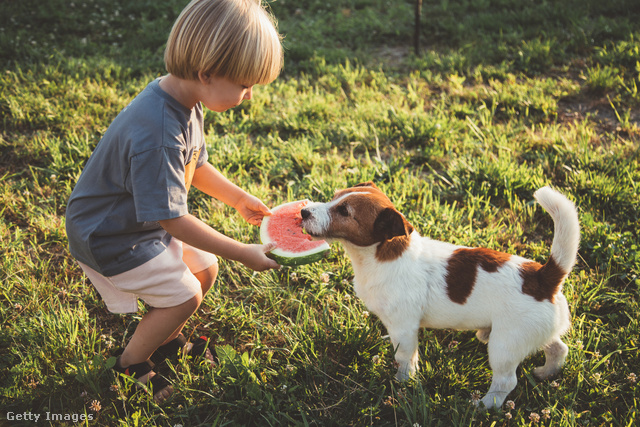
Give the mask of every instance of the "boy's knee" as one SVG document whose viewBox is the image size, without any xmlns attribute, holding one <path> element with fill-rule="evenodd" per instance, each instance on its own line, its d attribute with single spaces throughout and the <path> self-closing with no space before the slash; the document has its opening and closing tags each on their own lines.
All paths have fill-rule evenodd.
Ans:
<svg viewBox="0 0 640 427">
<path fill-rule="evenodd" d="M 203 270 L 195 274 L 196 277 L 199 281 L 201 285 L 202 293 L 203 296 L 210 290 L 214 283 L 217 277 L 218 271 L 218 264 L 216 263 Z"/>
<path fill-rule="evenodd" d="M 190 315 L 193 314 L 198 309 L 201 304 L 203 300 L 203 294 L 201 291 L 196 293 L 193 297 L 182 304 L 183 307 L 185 311 L 190 312 L 189 316 Z"/>
</svg>

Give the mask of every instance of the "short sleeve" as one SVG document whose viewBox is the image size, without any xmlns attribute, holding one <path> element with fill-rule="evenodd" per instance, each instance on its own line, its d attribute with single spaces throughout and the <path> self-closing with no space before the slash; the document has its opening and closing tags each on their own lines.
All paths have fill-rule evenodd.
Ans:
<svg viewBox="0 0 640 427">
<path fill-rule="evenodd" d="M 208 154 L 206 149 L 203 143 L 203 146 L 200 152 L 199 156 L 197 160 L 196 168 L 198 168 L 205 164 L 207 162 L 208 158 Z"/>
<path fill-rule="evenodd" d="M 137 221 L 141 222 L 165 220 L 182 216 L 188 213 L 187 202 L 187 191 L 185 185 L 185 179 L 184 156 L 181 150 L 171 148 L 162 147 L 155 149 L 149 150 L 132 157 L 130 171 L 130 183 L 134 201 Z"/>
</svg>

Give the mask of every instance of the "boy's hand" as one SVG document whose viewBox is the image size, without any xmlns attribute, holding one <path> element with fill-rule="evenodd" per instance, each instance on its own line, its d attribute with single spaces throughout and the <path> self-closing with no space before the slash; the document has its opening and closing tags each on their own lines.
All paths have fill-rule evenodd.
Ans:
<svg viewBox="0 0 640 427">
<path fill-rule="evenodd" d="M 279 269 L 280 265 L 275 261 L 267 257 L 265 254 L 276 248 L 275 242 L 263 245 L 259 244 L 251 244 L 247 245 L 246 253 L 241 262 L 247 267 L 255 271 L 262 271 L 270 269 Z"/>
<path fill-rule="evenodd" d="M 266 205 L 263 204 L 261 200 L 256 197 L 249 194 L 246 194 L 240 199 L 234 207 L 240 214 L 243 218 L 253 225 L 259 226 L 261 223 L 264 216 L 271 215 L 271 212 Z M 272 248 L 264 252 L 269 252 Z"/>
</svg>

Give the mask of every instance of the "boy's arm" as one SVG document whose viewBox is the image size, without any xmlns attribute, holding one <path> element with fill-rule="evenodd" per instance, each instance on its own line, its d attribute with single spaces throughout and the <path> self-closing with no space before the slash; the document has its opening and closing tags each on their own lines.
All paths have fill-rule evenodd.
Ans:
<svg viewBox="0 0 640 427">
<path fill-rule="evenodd" d="M 262 271 L 273 268 L 279 268 L 278 264 L 266 256 L 267 252 L 275 248 L 274 244 L 263 245 L 253 244 L 245 244 L 237 241 L 216 231 L 205 223 L 192 215 L 188 214 L 177 218 L 159 221 L 160 225 L 172 236 L 194 247 L 216 254 L 223 258 L 238 261 L 256 271 Z"/>
<path fill-rule="evenodd" d="M 249 194 L 239 187 L 231 182 L 214 167 L 210 163 L 206 163 L 195 170 L 192 182 L 193 186 L 208 195 L 221 201 L 237 210 L 247 221 L 254 225 L 260 225 L 263 216 L 272 214 L 268 208 L 257 198 Z"/>
</svg>

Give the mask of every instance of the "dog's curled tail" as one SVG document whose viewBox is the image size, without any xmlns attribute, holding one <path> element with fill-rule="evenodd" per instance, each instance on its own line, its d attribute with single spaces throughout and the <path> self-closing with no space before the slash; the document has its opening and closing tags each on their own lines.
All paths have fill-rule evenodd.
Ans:
<svg viewBox="0 0 640 427">
<path fill-rule="evenodd" d="M 576 261 L 580 238 L 580 226 L 577 212 L 574 204 L 563 195 L 549 187 L 542 187 L 535 192 L 534 196 L 538 202 L 550 215 L 553 219 L 554 223 L 554 235 L 551 250 L 551 257 L 555 263 L 564 274 L 565 276 L 569 274 Z"/>
</svg>

